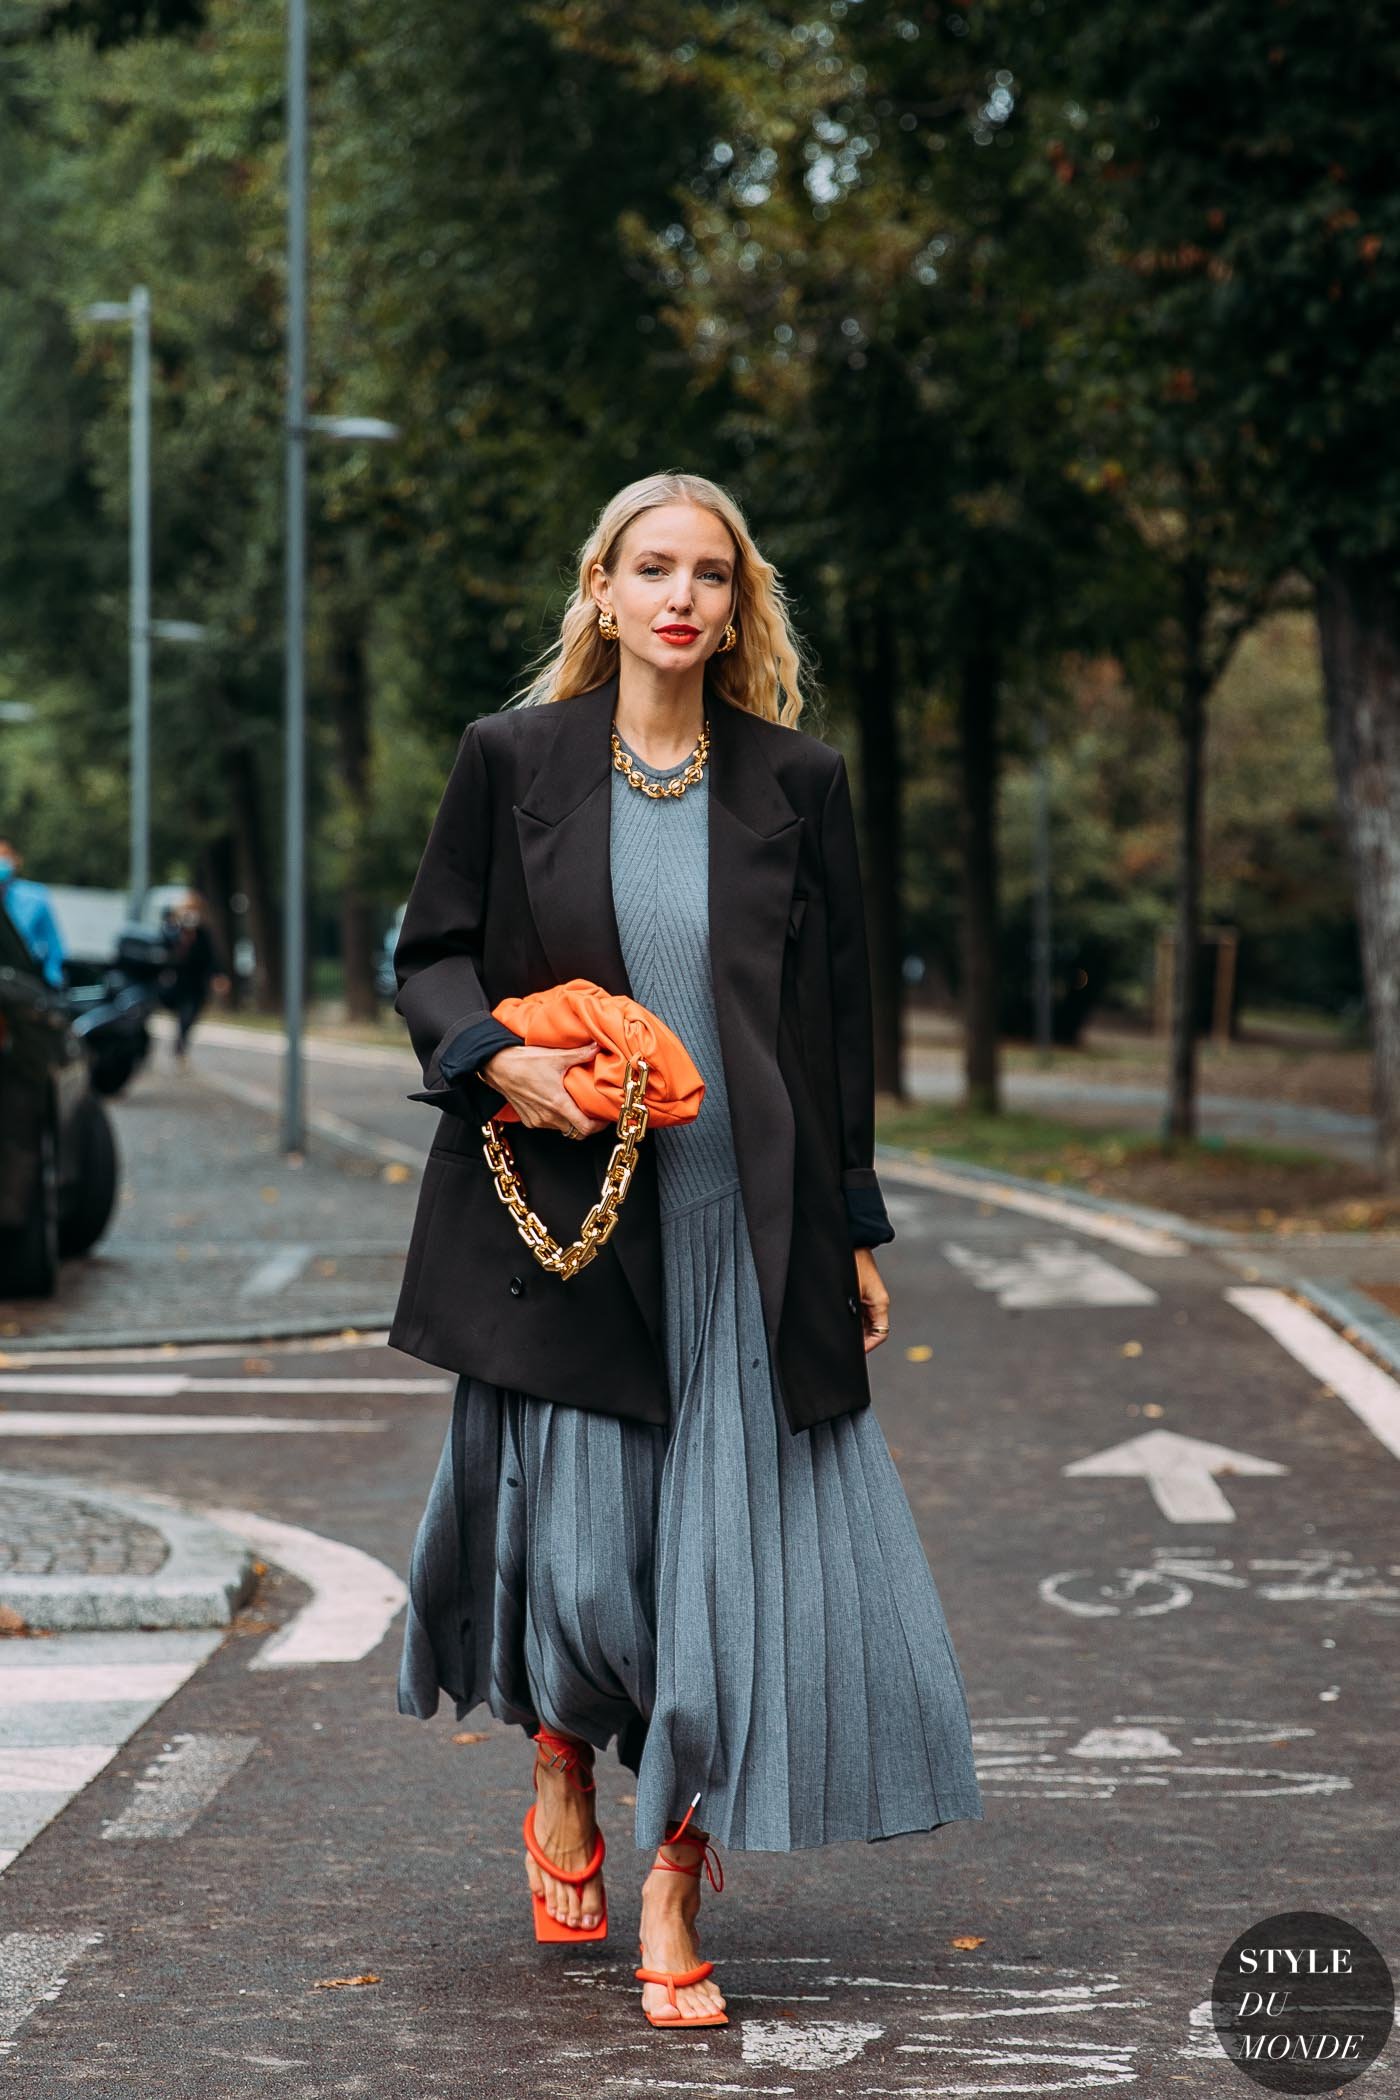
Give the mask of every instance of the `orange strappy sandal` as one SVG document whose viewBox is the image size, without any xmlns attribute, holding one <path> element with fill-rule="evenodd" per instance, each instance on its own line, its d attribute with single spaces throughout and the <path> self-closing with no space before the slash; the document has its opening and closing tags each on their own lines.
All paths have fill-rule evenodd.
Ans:
<svg viewBox="0 0 1400 2100">
<path fill-rule="evenodd" d="M 706 1959 L 688 1971 L 672 1972 L 640 1966 L 633 1971 L 641 1981 L 666 1985 L 672 2017 L 659 2017 L 643 2008 L 648 2021 L 656 2028 L 667 2029 L 729 2024 L 729 2014 L 724 2010 L 684 2016 L 679 2012 L 676 1990 L 705 1980 L 714 1970 L 714 1962 Z M 685 1827 L 701 1797 L 697 1793 L 674 1835 L 662 1840 L 665 1845 L 674 1845 L 681 1842 L 701 1846 L 700 1855 L 692 1866 L 683 1866 L 664 1858 L 659 1849 L 653 1866 L 699 1877 L 702 1864 L 713 1889 L 718 1893 L 723 1889 L 723 1871 L 717 1850 L 708 1839 L 684 1838 Z M 714 1866 L 709 1856 L 714 1851 Z"/>
<path fill-rule="evenodd" d="M 541 1727 L 532 1738 L 544 1754 L 546 1763 L 562 1772 L 583 1792 L 594 1791 L 592 1747 L 572 1741 Z M 605 1893 L 599 1923 L 588 1927 L 567 1925 L 550 1915 L 544 1896 L 531 1890 L 535 1935 L 538 1942 L 573 1943 L 605 1939 L 609 1930 Z M 582 1870 L 574 1871 L 560 1868 L 541 1848 L 534 1834 L 535 1805 L 533 1801 L 523 1820 L 523 1835 L 527 1850 L 541 1869 L 560 1881 L 581 1885 L 599 1874 L 605 1855 L 604 1835 L 598 1830 L 593 1854 Z M 578 1769 L 590 1774 L 586 1782 L 573 1776 Z M 538 1762 L 531 1779 L 538 1789 Z"/>
</svg>

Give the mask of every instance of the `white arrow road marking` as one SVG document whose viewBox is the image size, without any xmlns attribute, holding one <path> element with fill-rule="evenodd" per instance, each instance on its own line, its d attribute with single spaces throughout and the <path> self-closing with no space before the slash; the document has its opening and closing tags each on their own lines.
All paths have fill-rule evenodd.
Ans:
<svg viewBox="0 0 1400 2100">
<path fill-rule="evenodd" d="M 1002 1307 L 1021 1309 L 1045 1309 L 1074 1306 L 1122 1306 L 1156 1304 L 1158 1293 L 1099 1255 L 1067 1240 L 1026 1243 L 1019 1255 L 997 1256 L 953 1242 L 944 1242 L 943 1251 L 951 1263 L 962 1270 L 980 1290 L 995 1292 Z"/>
<path fill-rule="evenodd" d="M 744 2063 L 815 2072 L 854 2062 L 869 2043 L 882 2038 L 884 2027 L 868 2023 L 812 2022 L 764 2022 L 745 2019 L 742 2023 L 742 2056 Z"/>
<path fill-rule="evenodd" d="M 44 1934 L 13 1932 L 0 1937 L 0 2055 L 12 2053 L 19 2029 L 41 2003 L 55 2001 L 67 1982 L 67 1969 L 103 1938 L 102 1933 Z"/>
<path fill-rule="evenodd" d="M 1290 1469 L 1283 1465 L 1170 1431 L 1154 1430 L 1062 1467 L 1063 1474 L 1072 1477 L 1141 1477 L 1146 1481 L 1161 1512 L 1175 1523 L 1231 1522 L 1236 1518 L 1234 1509 L 1211 1475 L 1282 1475 Z"/>
<path fill-rule="evenodd" d="M 388 1566 L 352 1546 L 251 1511 L 205 1508 L 201 1513 L 221 1528 L 245 1539 L 261 1556 L 287 1570 L 313 1591 L 311 1600 L 251 1657 L 249 1669 L 264 1669 L 360 1659 L 374 1650 L 408 1597 L 406 1586 Z"/>
<path fill-rule="evenodd" d="M 1167 1230 L 1137 1221 L 1121 1213 L 1099 1211 L 1049 1195 L 984 1178 L 965 1175 L 922 1161 L 892 1161 L 881 1157 L 881 1177 L 927 1187 L 1045 1219 L 1072 1229 L 1077 1236 L 1104 1239 L 1126 1250 L 1155 1257 L 1182 1256 L 1188 1251 L 1186 1243 Z"/>
<path fill-rule="evenodd" d="M 1350 1344 L 1315 1313 L 1277 1289 L 1253 1286 L 1227 1288 L 1223 1296 L 1269 1332 L 1303 1367 L 1334 1390 L 1392 1455 L 1400 1458 L 1400 1383 Z"/>
<path fill-rule="evenodd" d="M 123 1745 L 183 1684 L 222 1642 L 222 1629 L 193 1632 L 61 1634 L 36 1641 L 0 1643 L 0 1857 L 0 1873 L 120 1751 Z M 4 2036 L 5 1977 L 0 1966 L 0 2037 Z"/>
<path fill-rule="evenodd" d="M 107 1840 L 164 1838 L 182 1836 L 221 1789 L 239 1770 L 256 1748 L 259 1739 L 251 1736 L 181 1733 L 147 1766 L 126 1807 L 102 1829 L 102 1837 Z"/>
<path fill-rule="evenodd" d="M 141 1413 L 0 1411 L 0 1436 L 33 1437 L 211 1434 L 379 1433 L 388 1425 L 379 1421 L 283 1418 L 258 1415 L 231 1416 L 159 1415 Z"/>
<path fill-rule="evenodd" d="M 299 1378 L 270 1375 L 259 1377 L 202 1377 L 179 1373 L 63 1374 L 0 1372 L 0 1400 L 9 1393 L 120 1398 L 165 1399 L 202 1393 L 317 1394 L 410 1394 L 452 1391 L 454 1382 L 449 1379 L 403 1377 Z"/>
</svg>

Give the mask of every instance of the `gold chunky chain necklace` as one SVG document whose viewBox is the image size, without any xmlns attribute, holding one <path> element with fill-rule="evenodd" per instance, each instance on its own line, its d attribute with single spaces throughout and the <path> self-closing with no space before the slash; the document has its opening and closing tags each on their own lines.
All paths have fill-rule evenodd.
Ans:
<svg viewBox="0 0 1400 2100">
<path fill-rule="evenodd" d="M 677 798 L 702 777 L 709 750 L 709 720 L 706 716 L 697 742 L 683 772 L 665 783 L 653 781 L 640 768 L 622 745 L 615 724 L 611 731 L 613 766 L 624 774 L 630 785 L 653 798 Z"/>
</svg>

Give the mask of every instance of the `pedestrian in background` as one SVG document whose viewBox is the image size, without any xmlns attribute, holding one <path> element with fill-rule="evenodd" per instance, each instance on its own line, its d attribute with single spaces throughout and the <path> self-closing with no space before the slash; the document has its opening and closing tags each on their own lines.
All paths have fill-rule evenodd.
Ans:
<svg viewBox="0 0 1400 2100">
<path fill-rule="evenodd" d="M 427 1165 L 391 1344 L 458 1373 L 451 1421 L 413 1550 L 398 1707 L 426 1719 L 447 1689 L 462 1719 L 481 1700 L 538 1744 L 525 1862 L 539 1939 L 597 1939 L 607 1931 L 592 1762 L 611 1740 L 636 1779 L 634 1840 L 657 1854 L 641 1895 L 642 2011 L 657 2026 L 719 2025 L 728 2015 L 695 1939 L 700 1872 L 719 1840 L 751 1852 L 890 1838 L 982 1816 L 963 1683 L 930 1568 L 871 1398 L 866 1357 L 890 1333 L 890 1301 L 871 1249 L 894 1237 L 875 1174 L 871 994 L 854 816 L 842 755 L 796 727 L 806 676 L 777 577 L 727 491 L 694 474 L 654 474 L 619 491 L 587 537 L 557 643 L 519 704 L 468 725 L 414 884 L 396 953 L 399 998 L 440 1122 Z M 482 1154 L 481 1123 L 509 1100 L 511 1145 L 530 1203 L 555 1232 L 568 1232 L 597 1198 L 615 1131 L 579 1108 L 563 1080 L 584 1050 L 533 1047 L 493 1017 L 493 1005 L 579 977 L 639 1001 L 677 1033 L 705 1081 L 696 1119 L 647 1131 L 612 1236 L 577 1281 L 541 1272 L 523 1246 Z"/>
<path fill-rule="evenodd" d="M 192 1030 L 207 1001 L 211 989 L 224 996 L 231 985 L 209 926 L 204 899 L 192 890 L 175 904 L 165 907 L 160 927 L 169 949 L 169 961 L 161 976 L 162 997 L 176 1019 L 177 1031 L 172 1053 L 177 1062 L 185 1059 Z"/>
<path fill-rule="evenodd" d="M 66 951 L 61 933 L 45 885 L 19 877 L 24 859 L 18 847 L 10 838 L 0 833 L 0 897 L 13 924 L 38 964 L 47 983 L 58 989 L 64 988 Z"/>
</svg>

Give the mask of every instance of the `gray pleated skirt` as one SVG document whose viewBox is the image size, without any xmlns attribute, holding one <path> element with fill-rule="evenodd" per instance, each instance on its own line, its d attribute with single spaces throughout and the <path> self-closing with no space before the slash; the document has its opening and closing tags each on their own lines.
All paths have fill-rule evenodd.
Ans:
<svg viewBox="0 0 1400 2100">
<path fill-rule="evenodd" d="M 617 1752 L 636 1777 L 635 1844 L 653 1848 L 699 1790 L 695 1821 L 732 1849 L 779 1851 L 933 1828 L 982 1815 L 963 1682 L 935 1584 L 884 1435 L 871 1408 L 793 1434 L 773 1401 L 756 1279 L 737 1184 L 665 1219 L 668 1353 L 675 1407 L 671 1431 L 463 1380 L 413 1553 L 398 1710 L 425 1718 L 437 1709 L 439 1682 L 454 1695 L 458 1720 L 484 1701 L 495 1716 L 531 1732 L 542 1723 Z"/>
</svg>

